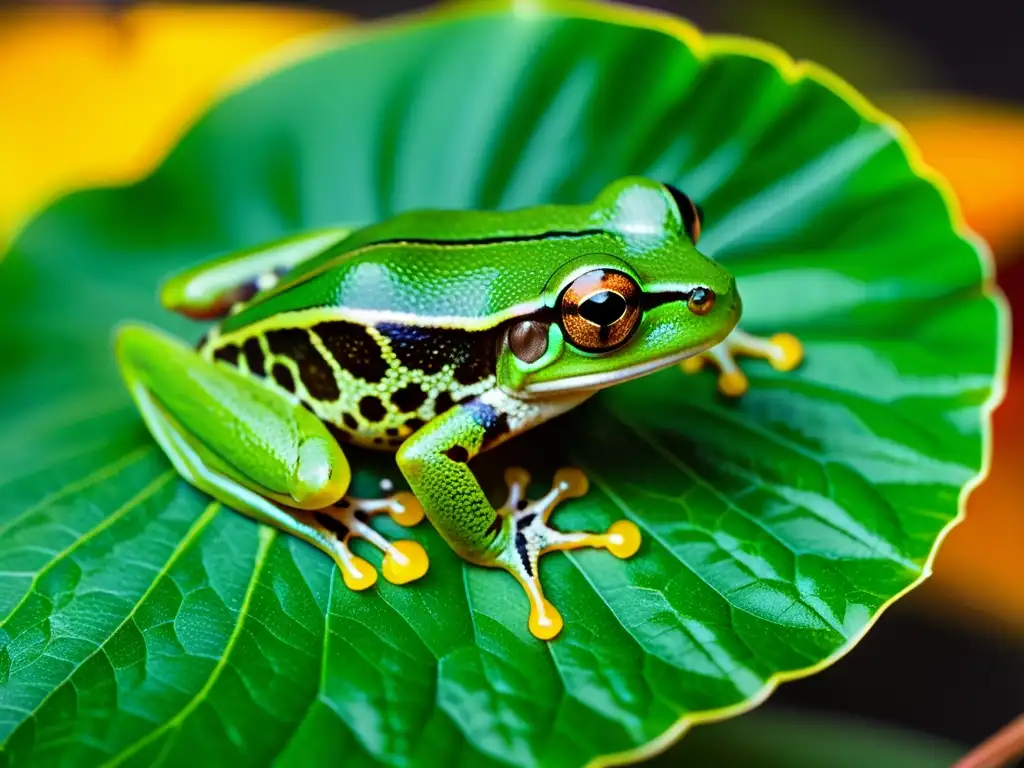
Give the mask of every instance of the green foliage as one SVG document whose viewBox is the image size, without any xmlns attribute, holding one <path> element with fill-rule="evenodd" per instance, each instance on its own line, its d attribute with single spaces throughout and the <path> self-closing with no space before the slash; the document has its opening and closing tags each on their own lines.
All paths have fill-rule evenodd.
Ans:
<svg viewBox="0 0 1024 768">
<path fill-rule="evenodd" d="M 473 14 L 343 35 L 226 98 L 203 117 L 153 176 L 129 188 L 78 193 L 52 206 L 24 232 L 0 270 L 0 765 L 187 764 L 314 764 L 579 765 L 602 754 L 632 750 L 713 712 L 740 711 L 780 680 L 819 669 L 855 642 L 887 603 L 922 578 L 941 534 L 957 519 L 960 495 L 982 469 L 989 407 L 1000 389 L 1002 307 L 984 292 L 985 271 L 974 244 L 958 234 L 939 190 L 915 171 L 895 131 L 838 95 L 823 75 L 803 72 L 767 48 L 646 28 L 636 17 L 576 10 Z M 314 227 L 368 222 L 413 207 L 503 207 L 587 200 L 610 179 L 635 172 L 674 182 L 703 204 L 708 223 L 701 247 L 737 273 L 749 332 L 793 331 L 805 340 L 808 362 L 792 375 L 750 362 L 751 392 L 737 404 L 718 399 L 711 374 L 689 379 L 675 368 L 603 393 L 582 408 L 479 461 L 489 482 L 509 460 L 525 462 L 542 490 L 565 459 L 590 473 L 593 490 L 558 513 L 556 522 L 599 529 L 625 515 L 642 527 L 645 546 L 627 563 L 588 551 L 545 559 L 545 583 L 567 626 L 550 646 L 528 635 L 526 598 L 506 574 L 464 566 L 425 523 L 413 532 L 433 560 L 429 576 L 413 586 L 349 593 L 328 557 L 216 506 L 175 477 L 130 406 L 111 359 L 111 328 L 122 318 L 146 319 L 195 339 L 201 330 L 158 312 L 154 290 L 164 274 L 212 255 Z M 400 476 L 385 457 L 356 454 L 357 486 Z"/>
</svg>

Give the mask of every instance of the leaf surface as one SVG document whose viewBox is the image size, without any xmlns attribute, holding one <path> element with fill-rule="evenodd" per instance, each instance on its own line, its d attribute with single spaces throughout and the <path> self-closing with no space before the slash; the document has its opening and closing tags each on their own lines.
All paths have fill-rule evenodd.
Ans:
<svg viewBox="0 0 1024 768">
<path fill-rule="evenodd" d="M 958 517 L 961 496 L 984 468 L 989 410 L 1002 391 L 1004 308 L 987 291 L 986 264 L 897 130 L 831 77 L 762 45 L 699 35 L 661 17 L 572 4 L 518 12 L 488 7 L 333 35 L 212 107 L 153 175 L 128 188 L 81 192 L 56 203 L 24 231 L 0 271 L 0 751 L 0 765 L 187 765 L 198 759 L 242 765 L 337 763 L 363 765 L 570 766 L 667 742 L 692 722 L 737 713 L 761 700 L 778 681 L 818 670 L 853 645 L 887 604 L 923 578 L 940 537 Z M 158 311 L 154 290 L 166 273 L 214 255 L 310 228 L 367 223 L 413 207 L 505 207 L 588 200 L 610 179 L 638 173 L 676 183 L 707 212 L 703 249 L 735 271 L 744 300 L 746 331 L 793 331 L 806 342 L 807 362 L 791 374 L 748 363 L 752 391 L 736 404 L 715 397 L 713 376 L 686 377 L 676 368 L 618 387 L 474 463 L 490 489 L 510 461 L 527 464 L 542 491 L 562 461 L 587 470 L 593 490 L 557 513 L 561 526 L 599 528 L 627 516 L 644 531 L 644 548 L 629 562 L 588 551 L 545 558 L 543 577 L 567 628 L 548 645 L 528 635 L 525 597 L 507 574 L 465 566 L 425 523 L 412 533 L 430 552 L 432 571 L 417 585 L 349 593 L 328 557 L 220 507 L 175 477 L 132 409 L 112 363 L 111 330 L 123 318 L 151 321 L 193 339 L 201 330 Z M 388 457 L 353 454 L 357 491 L 400 476 Z"/>
</svg>

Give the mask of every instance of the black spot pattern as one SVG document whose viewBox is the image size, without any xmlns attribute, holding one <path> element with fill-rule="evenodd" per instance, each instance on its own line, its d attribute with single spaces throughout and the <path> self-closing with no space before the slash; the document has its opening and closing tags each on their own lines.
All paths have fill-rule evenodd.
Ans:
<svg viewBox="0 0 1024 768">
<path fill-rule="evenodd" d="M 379 383 L 388 372 L 388 365 L 382 356 L 380 347 L 364 326 L 346 321 L 328 321 L 314 326 L 312 330 L 320 337 L 325 347 L 342 369 L 346 370 L 356 377 L 371 383 Z"/>
<path fill-rule="evenodd" d="M 515 536 L 515 546 L 518 553 L 524 569 L 528 577 L 532 577 L 533 573 L 532 566 L 530 562 L 526 538 L 522 532 L 517 532 Z"/>
<path fill-rule="evenodd" d="M 351 413 L 345 412 L 342 416 L 342 420 L 345 426 L 354 431 L 359 429 L 359 424 L 355 417 Z"/>
<path fill-rule="evenodd" d="M 451 395 L 447 392 L 440 392 L 435 400 L 435 415 L 439 415 L 447 411 L 453 407 L 455 403 Z"/>
<path fill-rule="evenodd" d="M 308 333 L 301 329 L 279 329 L 266 332 L 266 338 L 270 349 L 274 354 L 291 358 L 297 365 L 300 377 L 310 396 L 318 400 L 330 402 L 335 401 L 340 397 L 340 391 L 333 371 L 327 362 L 312 343 Z"/>
<path fill-rule="evenodd" d="M 257 338 L 251 336 L 243 343 L 243 349 L 249 370 L 252 374 L 261 377 L 266 376 L 264 354 Z"/>
<path fill-rule="evenodd" d="M 458 365 L 454 373 L 455 381 L 465 386 L 477 383 L 487 378 L 494 373 L 496 368 L 495 345 L 491 340 L 491 335 L 482 333 L 475 333 L 473 348 L 468 358 Z"/>
<path fill-rule="evenodd" d="M 532 513 L 519 518 L 516 522 L 517 531 L 524 529 L 530 525 L 536 517 L 536 513 Z M 521 500 L 517 506 L 519 510 L 525 509 L 528 504 Z"/>
<path fill-rule="evenodd" d="M 396 437 L 399 433 L 399 429 L 392 427 L 386 428 L 386 434 L 391 437 Z"/>
<path fill-rule="evenodd" d="M 412 432 L 419 430 L 425 423 L 422 419 L 416 418 L 411 418 L 405 422 L 405 426 Z"/>
<path fill-rule="evenodd" d="M 236 345 L 232 344 L 228 344 L 212 352 L 214 359 L 219 360 L 234 366 L 238 366 L 241 349 Z"/>
<path fill-rule="evenodd" d="M 377 330 L 389 339 L 393 350 L 400 363 L 409 369 L 420 370 L 428 374 L 437 374 L 447 363 L 455 367 L 455 380 L 464 385 L 475 383 L 493 374 L 496 364 L 495 330 L 469 331 L 459 329 L 427 328 L 390 323 L 377 326 Z"/>
<path fill-rule="evenodd" d="M 275 381 L 279 386 L 288 391 L 294 393 L 295 391 L 295 382 L 290 370 L 284 365 L 280 363 L 275 363 L 271 370 L 272 375 Z"/>
<path fill-rule="evenodd" d="M 469 456 L 467 449 L 460 445 L 455 445 L 445 451 L 445 455 L 451 460 L 458 463 L 467 463 Z"/>
<path fill-rule="evenodd" d="M 314 518 L 322 527 L 335 535 L 338 539 L 343 541 L 349 532 L 348 527 L 334 518 L 322 512 L 314 512 Z"/>
<path fill-rule="evenodd" d="M 359 402 L 359 409 L 361 414 L 367 421 L 374 422 L 379 422 L 384 418 L 387 412 L 385 408 L 378 397 L 368 395 L 363 397 Z"/>
<path fill-rule="evenodd" d="M 407 413 L 417 410 L 426 400 L 427 396 L 421 386 L 415 383 L 411 383 L 391 394 L 391 402 L 400 412 Z"/>
</svg>

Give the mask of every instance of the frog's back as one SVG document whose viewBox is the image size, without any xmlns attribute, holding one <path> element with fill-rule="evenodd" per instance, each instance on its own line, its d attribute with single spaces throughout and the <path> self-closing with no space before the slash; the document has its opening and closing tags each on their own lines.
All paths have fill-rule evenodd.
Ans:
<svg viewBox="0 0 1024 768">
<path fill-rule="evenodd" d="M 333 307 L 362 318 L 413 318 L 422 325 L 486 327 L 539 307 L 539 300 L 551 273 L 578 254 L 620 249 L 618 237 L 592 224 L 592 208 L 565 206 L 543 206 L 522 211 L 492 212 L 421 211 L 407 213 L 357 231 L 336 246 L 293 269 L 276 288 L 255 299 L 246 308 L 224 321 L 223 330 L 234 330 L 284 312 L 313 307 Z"/>
</svg>

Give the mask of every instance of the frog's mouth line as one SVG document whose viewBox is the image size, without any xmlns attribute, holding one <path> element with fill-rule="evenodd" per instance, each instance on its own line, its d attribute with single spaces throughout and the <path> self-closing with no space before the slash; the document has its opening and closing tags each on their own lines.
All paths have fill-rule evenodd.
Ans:
<svg viewBox="0 0 1024 768">
<path fill-rule="evenodd" d="M 712 341 L 699 346 L 687 349 L 662 358 L 633 365 L 617 371 L 595 374 L 588 374 L 555 381 L 542 382 L 528 386 L 517 395 L 526 399 L 545 395 L 589 391 L 593 392 L 638 378 L 679 363 L 683 360 L 706 351 L 725 340 L 723 339 Z"/>
</svg>

